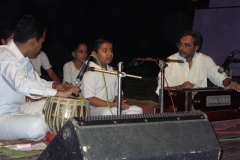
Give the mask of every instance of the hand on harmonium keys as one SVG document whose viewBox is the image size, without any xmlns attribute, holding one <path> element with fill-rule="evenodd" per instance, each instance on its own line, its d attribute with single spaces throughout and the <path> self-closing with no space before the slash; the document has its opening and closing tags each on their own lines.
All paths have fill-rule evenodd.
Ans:
<svg viewBox="0 0 240 160">
<path fill-rule="evenodd" d="M 190 83 L 192 82 L 187 81 L 185 82 L 181 85 L 180 86 L 181 89 L 186 88 L 194 88 L 195 84 Z"/>
<path fill-rule="evenodd" d="M 224 88 L 224 90 L 229 89 L 233 89 L 237 91 L 238 92 L 240 92 L 240 86 L 237 82 L 233 82 L 233 80 L 228 86 Z"/>
</svg>

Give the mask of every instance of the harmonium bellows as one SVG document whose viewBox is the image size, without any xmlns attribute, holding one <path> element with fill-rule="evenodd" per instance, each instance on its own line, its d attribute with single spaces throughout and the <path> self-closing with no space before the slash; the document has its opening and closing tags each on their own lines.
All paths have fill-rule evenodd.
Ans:
<svg viewBox="0 0 240 160">
<path fill-rule="evenodd" d="M 170 90 L 170 92 L 166 90 L 164 92 L 164 105 L 165 109 L 171 109 L 173 105 L 170 97 L 169 94 L 170 93 L 172 97 L 174 104 L 178 111 L 190 111 L 193 109 L 200 110 L 204 112 L 214 111 L 225 110 L 235 110 L 239 109 L 239 104 L 238 100 L 240 97 L 240 93 L 234 90 L 225 90 L 222 88 L 213 87 L 215 88 L 204 88 L 184 89 Z"/>
</svg>

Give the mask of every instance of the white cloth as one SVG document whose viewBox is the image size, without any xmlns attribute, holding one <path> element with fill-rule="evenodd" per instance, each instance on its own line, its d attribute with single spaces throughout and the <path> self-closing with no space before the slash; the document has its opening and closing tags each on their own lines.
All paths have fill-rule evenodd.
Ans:
<svg viewBox="0 0 240 160">
<path fill-rule="evenodd" d="M 30 59 L 30 60 L 32 64 L 34 69 L 38 74 L 39 76 L 43 75 L 41 73 L 41 67 L 42 67 L 46 70 L 52 67 L 47 56 L 45 52 L 41 51 L 39 55 L 38 54 L 37 58 L 33 59 Z"/>
<path fill-rule="evenodd" d="M 96 107 L 92 109 L 91 110 L 91 116 L 96 116 L 103 115 L 101 116 L 108 115 L 112 115 L 113 112 L 113 115 L 117 115 L 117 107 L 112 107 L 110 112 L 110 109 L 108 107 Z M 134 105 L 130 106 L 130 108 L 126 110 L 122 110 L 121 113 L 122 114 L 141 114 L 143 113 L 142 108 L 141 108 L 137 106 Z"/>
<path fill-rule="evenodd" d="M 73 61 L 68 61 L 70 62 L 65 63 L 63 67 L 63 82 L 73 83 L 73 81 L 75 81 L 80 71 L 80 70 L 77 69 L 74 64 Z"/>
<path fill-rule="evenodd" d="M 207 87 L 207 77 L 214 84 L 220 87 L 224 87 L 223 84 L 223 80 L 228 77 L 225 73 L 221 74 L 218 71 L 219 66 L 217 66 L 213 60 L 208 56 L 201 53 L 196 52 L 193 58 L 191 67 L 189 70 L 188 62 L 187 64 L 186 59 L 180 56 L 179 53 L 174 54 L 168 57 L 168 59 L 181 60 L 185 61 L 183 62 L 185 63 L 178 63 L 172 62 L 174 63 L 168 63 L 168 65 L 165 69 L 165 75 L 167 82 L 168 83 L 164 82 L 164 86 L 168 86 L 167 85 L 171 87 L 183 84 L 184 82 L 188 81 L 194 84 L 195 84 L 195 88 L 202 88 Z M 158 85 L 158 86 L 155 93 L 159 94 L 159 90 L 161 87 L 161 73 L 159 73 L 158 78 L 159 76 Z"/>
<path fill-rule="evenodd" d="M 14 140 L 23 139 L 32 140 L 36 141 L 44 139 L 46 134 L 49 130 L 48 126 L 45 122 L 45 121 L 44 117 L 42 113 L 42 109 L 45 103 L 45 100 L 39 100 L 41 101 L 31 102 L 25 103 L 23 106 L 14 112 L 0 113 L 0 139 L 3 140 Z"/>
<path fill-rule="evenodd" d="M 34 99 L 37 99 L 43 96 L 46 97 L 55 96 L 57 91 L 54 89 L 52 89 L 52 82 L 48 82 L 45 80 L 41 79 L 38 75 L 33 69 L 32 65 L 27 57 L 24 57 L 13 41 L 11 41 L 6 45 L 0 46 L 0 89 L 2 93 L 0 95 L 0 115 L 1 113 L 0 126 L 1 130 L 0 135 L 0 139 L 11 140 L 15 140 L 11 138 L 17 137 L 20 135 L 22 135 L 18 138 L 35 140 L 39 140 L 39 137 L 43 138 L 45 135 L 39 135 L 33 134 L 36 133 L 42 133 L 46 131 L 45 121 L 41 118 L 41 124 L 39 121 L 39 117 L 31 115 L 24 115 L 21 119 L 21 124 L 26 127 L 21 127 L 19 119 L 19 127 L 16 133 L 14 121 L 18 121 L 18 117 L 11 115 L 11 113 L 16 112 L 22 113 L 21 108 L 25 106 L 26 104 L 25 96 L 28 96 Z M 41 102 L 33 102 L 31 103 L 27 103 L 29 107 L 33 106 L 39 108 L 39 113 L 33 114 L 43 116 L 41 111 L 43 106 Z M 31 135 L 29 131 L 28 136 L 22 137 L 23 133 L 26 133 L 26 128 L 32 129 L 34 123 L 35 125 L 42 124 L 36 127 L 38 131 L 36 131 Z M 29 108 L 31 114 L 33 108 Z M 37 96 L 30 96 L 32 95 L 39 95 Z"/>
<path fill-rule="evenodd" d="M 105 79 L 105 81 L 104 81 L 102 72 L 97 72 L 89 71 L 84 74 L 82 81 L 81 90 L 82 90 L 82 94 L 85 98 L 96 97 L 102 100 L 107 101 L 107 96 L 105 87 L 107 87 L 108 94 L 108 98 L 109 102 L 113 102 L 115 98 L 118 94 L 118 80 L 117 75 L 104 73 Z M 90 105 L 91 110 L 91 114 L 92 116 L 101 115 L 111 115 L 110 109 L 106 106 L 107 107 L 97 107 Z M 121 113 L 126 114 L 142 114 L 142 108 L 135 106 L 130 106 L 129 110 L 125 110 Z M 90 62 L 89 66 L 101 69 L 99 66 L 92 62 Z M 114 115 L 118 114 L 117 113 L 117 109 L 118 108 L 114 107 L 111 109 Z M 112 67 L 108 66 L 107 65 L 107 70 L 109 71 L 113 71 Z"/>
</svg>

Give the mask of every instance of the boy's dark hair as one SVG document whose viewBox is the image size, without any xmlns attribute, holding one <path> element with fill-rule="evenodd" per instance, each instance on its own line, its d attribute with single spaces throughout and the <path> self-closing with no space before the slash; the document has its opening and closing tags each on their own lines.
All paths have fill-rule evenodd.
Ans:
<svg viewBox="0 0 240 160">
<path fill-rule="evenodd" d="M 83 42 L 78 42 L 74 44 L 72 48 L 72 51 L 76 51 L 78 49 L 79 45 L 83 44 L 87 46 L 88 47 L 87 43 Z"/>
<path fill-rule="evenodd" d="M 14 40 L 15 42 L 24 43 L 30 39 L 32 38 L 36 38 L 38 42 L 42 37 L 45 30 L 46 32 L 46 28 L 34 17 L 30 15 L 24 15 L 19 21 L 17 24 L 14 34 Z"/>
<path fill-rule="evenodd" d="M 108 37 L 104 36 L 99 36 L 101 37 L 95 37 L 91 42 L 89 46 L 90 50 L 91 53 L 93 51 L 98 52 L 98 48 L 99 48 L 101 44 L 106 43 L 112 43 L 113 45 L 113 40 Z"/>
<path fill-rule="evenodd" d="M 200 52 L 201 46 L 202 48 L 203 39 L 202 35 L 198 32 L 193 30 L 186 30 L 188 31 L 184 31 L 180 36 L 180 39 L 185 36 L 189 36 L 188 35 L 193 37 L 194 41 L 193 44 L 194 42 L 194 46 L 199 46 L 198 52 L 199 50 Z"/>
<path fill-rule="evenodd" d="M 14 29 L 8 28 L 3 28 L 5 29 L 0 29 L 0 39 L 8 40 L 6 39 L 9 38 L 12 34 L 13 32 L 14 34 Z M 1 44 L 1 40 L 0 42 Z"/>
</svg>

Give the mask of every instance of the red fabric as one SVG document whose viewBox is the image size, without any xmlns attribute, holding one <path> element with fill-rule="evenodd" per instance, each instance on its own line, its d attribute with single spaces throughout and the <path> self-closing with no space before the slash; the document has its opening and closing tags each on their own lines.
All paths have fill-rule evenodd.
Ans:
<svg viewBox="0 0 240 160">
<path fill-rule="evenodd" d="M 45 137 L 47 142 L 49 142 L 50 143 L 55 136 L 57 134 L 53 134 L 49 132 L 47 132 Z"/>
</svg>

